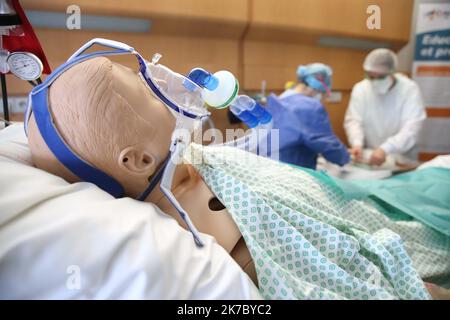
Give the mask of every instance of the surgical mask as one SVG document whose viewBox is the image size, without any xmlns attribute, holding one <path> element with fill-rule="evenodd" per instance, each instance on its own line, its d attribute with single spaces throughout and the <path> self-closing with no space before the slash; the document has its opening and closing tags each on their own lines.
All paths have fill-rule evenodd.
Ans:
<svg viewBox="0 0 450 320">
<path fill-rule="evenodd" d="M 370 82 L 374 91 L 378 94 L 380 95 L 384 95 L 388 93 L 388 92 L 392 86 L 394 81 L 391 76 L 388 76 L 387 78 L 381 79 L 370 80 Z"/>
<path fill-rule="evenodd" d="M 24 123 L 26 134 L 30 117 L 33 112 L 37 126 L 44 141 L 55 156 L 62 164 L 83 181 L 94 183 L 100 188 L 117 198 L 123 196 L 124 190 L 121 184 L 112 177 L 82 159 L 70 149 L 57 130 L 48 105 L 49 87 L 61 74 L 75 65 L 89 59 L 100 56 L 130 54 L 135 55 L 139 64 L 139 75 L 144 82 L 157 98 L 166 105 L 176 118 L 176 128 L 172 136 L 169 156 L 162 164 L 138 199 L 144 201 L 161 179 L 160 188 L 163 193 L 179 213 L 191 232 L 197 245 L 203 245 L 198 232 L 188 216 L 176 199 L 171 190 L 175 169 L 188 143 L 186 135 L 179 135 L 178 129 L 184 129 L 183 132 L 190 132 L 197 126 L 201 126 L 203 121 L 211 114 L 206 110 L 203 94 L 203 87 L 190 79 L 181 75 L 158 63 L 161 55 L 155 54 L 151 62 L 146 61 L 142 56 L 131 47 L 123 43 L 105 39 L 97 38 L 88 42 L 78 50 L 62 65 L 46 78 L 43 83 L 33 88 L 29 95 L 27 110 Z M 89 48 L 96 44 L 111 48 L 109 50 L 83 54 Z M 236 87 L 227 91 L 234 95 Z M 220 84 L 214 89 L 220 88 Z M 230 96 L 229 101 L 234 99 Z"/>
</svg>

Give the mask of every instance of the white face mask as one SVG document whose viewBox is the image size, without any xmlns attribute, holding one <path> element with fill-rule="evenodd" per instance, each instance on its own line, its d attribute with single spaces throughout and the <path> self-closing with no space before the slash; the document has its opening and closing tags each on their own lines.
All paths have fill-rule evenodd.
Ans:
<svg viewBox="0 0 450 320">
<path fill-rule="evenodd" d="M 383 79 L 373 80 L 370 81 L 372 87 L 377 94 L 383 95 L 387 94 L 389 90 L 392 86 L 394 81 L 391 76 L 389 76 Z"/>
</svg>

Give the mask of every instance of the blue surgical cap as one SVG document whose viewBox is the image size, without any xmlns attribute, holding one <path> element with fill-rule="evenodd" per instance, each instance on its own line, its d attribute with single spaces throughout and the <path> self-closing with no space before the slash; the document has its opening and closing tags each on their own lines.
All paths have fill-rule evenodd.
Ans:
<svg viewBox="0 0 450 320">
<path fill-rule="evenodd" d="M 298 80 L 304 83 L 315 90 L 321 92 L 329 94 L 332 89 L 332 80 L 331 82 L 332 71 L 331 67 L 321 63 L 314 63 L 304 66 L 302 65 L 298 67 L 297 72 L 297 76 Z"/>
</svg>

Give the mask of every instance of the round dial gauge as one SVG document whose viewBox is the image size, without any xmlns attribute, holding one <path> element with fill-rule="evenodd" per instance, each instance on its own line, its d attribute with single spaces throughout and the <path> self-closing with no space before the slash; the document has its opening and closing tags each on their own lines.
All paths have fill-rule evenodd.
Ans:
<svg viewBox="0 0 450 320">
<path fill-rule="evenodd" d="M 7 61 L 8 64 L 12 73 L 23 80 L 28 80 L 28 81 L 37 79 L 41 76 L 43 69 L 43 65 L 40 59 L 35 55 L 31 53 L 27 52 L 13 52 L 8 56 Z"/>
</svg>

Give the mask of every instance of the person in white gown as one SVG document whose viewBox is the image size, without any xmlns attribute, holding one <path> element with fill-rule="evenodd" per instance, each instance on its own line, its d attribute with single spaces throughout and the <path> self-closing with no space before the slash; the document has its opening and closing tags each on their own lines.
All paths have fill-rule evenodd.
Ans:
<svg viewBox="0 0 450 320">
<path fill-rule="evenodd" d="M 386 160 L 387 155 L 402 155 L 408 157 L 416 144 L 419 132 L 426 117 L 423 100 L 418 85 L 407 77 L 396 72 L 398 62 L 396 54 L 389 49 L 377 49 L 370 52 L 364 63 L 364 69 L 366 73 L 366 78 L 354 86 L 345 118 L 344 125 L 351 148 L 350 151 L 355 160 L 361 159 L 363 148 L 374 149 L 369 161 L 371 165 L 382 165 Z"/>
</svg>

